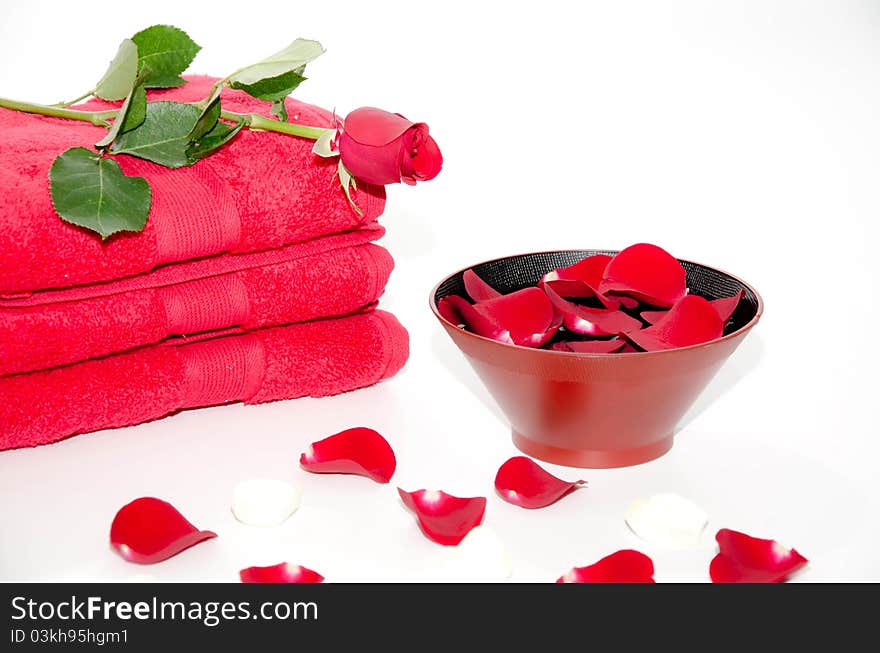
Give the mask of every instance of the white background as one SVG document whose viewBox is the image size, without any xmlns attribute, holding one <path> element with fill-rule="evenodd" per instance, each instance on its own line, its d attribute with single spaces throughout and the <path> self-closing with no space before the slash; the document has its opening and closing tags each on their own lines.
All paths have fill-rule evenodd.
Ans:
<svg viewBox="0 0 880 653">
<path fill-rule="evenodd" d="M 877 399 L 878 192 L 880 139 L 880 6 L 875 2 L 604 2 L 402 3 L 380 2 L 190 3 L 154 1 L 88 9 L 81 2 L 3 2 L 0 11 L 0 96 L 51 102 L 74 97 L 97 80 L 121 39 L 150 24 L 166 21 L 184 28 L 204 47 L 190 70 L 220 75 L 281 48 L 298 35 L 319 39 L 327 48 L 296 97 L 345 112 L 362 105 L 380 106 L 428 123 L 446 158 L 441 176 L 416 188 L 390 186 L 384 242 L 398 263 L 382 305 L 397 314 L 411 332 L 412 357 L 403 372 L 387 383 L 334 398 L 194 410 L 133 428 L 79 436 L 48 447 L 0 453 L 0 580 L 125 580 L 144 575 L 161 580 L 236 580 L 239 568 L 285 560 L 315 568 L 332 581 L 386 581 L 426 579 L 450 552 L 424 538 L 394 489 L 439 488 L 460 496 L 488 495 L 487 520 L 514 556 L 514 581 L 551 581 L 574 565 L 588 564 L 620 548 L 637 547 L 654 557 L 657 580 L 705 581 L 714 546 L 679 553 L 648 545 L 628 532 L 622 517 L 633 499 L 671 490 L 698 502 L 710 515 L 709 531 L 726 526 L 791 544 L 812 561 L 798 581 L 880 580 Z M 752 283 L 766 299 L 765 316 L 684 420 L 672 451 L 655 462 L 620 470 L 548 469 L 567 479 L 586 478 L 591 485 L 545 510 L 528 512 L 502 502 L 491 486 L 498 464 L 516 453 L 501 415 L 427 308 L 428 291 L 446 274 L 480 260 L 527 251 L 560 248 L 620 248 L 637 241 L 657 242 L 675 255 L 725 268 Z M 117 508 L 143 494 L 171 500 L 195 525 L 217 531 L 220 537 L 148 569 L 126 563 L 108 548 L 109 525 Z M 298 468 L 298 455 L 310 442 L 353 425 L 371 426 L 386 435 L 398 454 L 398 472 L 388 487 L 358 477 L 308 475 Z M 240 526 L 229 512 L 230 495 L 236 481 L 267 475 L 298 483 L 305 491 L 303 507 L 281 528 L 265 530 Z"/>
</svg>

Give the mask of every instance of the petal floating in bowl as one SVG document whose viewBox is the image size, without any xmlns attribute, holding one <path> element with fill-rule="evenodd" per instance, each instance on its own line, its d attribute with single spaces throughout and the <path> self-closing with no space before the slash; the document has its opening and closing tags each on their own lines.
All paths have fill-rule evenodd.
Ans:
<svg viewBox="0 0 880 653">
<path fill-rule="evenodd" d="M 325 580 L 321 574 L 302 566 L 282 562 L 275 565 L 263 567 L 255 566 L 240 570 L 239 576 L 242 583 L 321 583 Z"/>
<path fill-rule="evenodd" d="M 776 583 L 784 581 L 787 577 L 807 564 L 808 560 L 794 549 L 785 547 L 773 540 L 755 538 L 740 532 L 721 528 L 715 536 L 720 550 L 710 563 L 710 577 L 714 583 Z"/>
<path fill-rule="evenodd" d="M 473 305 L 464 298 L 458 295 L 450 295 L 440 299 L 437 305 L 439 314 L 451 323 L 464 326 L 479 335 L 510 344 L 514 344 L 508 331 L 500 327 L 480 313 L 475 310 Z"/>
<path fill-rule="evenodd" d="M 603 274 L 612 257 L 603 254 L 588 256 L 573 265 L 556 269 L 544 275 L 540 281 L 546 282 L 559 281 L 580 281 L 593 288 L 597 288 L 603 279 Z"/>
<path fill-rule="evenodd" d="M 723 324 L 727 323 L 741 300 L 746 293 L 741 289 L 736 295 L 729 297 L 725 297 L 708 301 L 716 309 Z M 662 318 L 668 311 L 666 310 L 649 310 L 641 312 L 640 317 L 650 324 L 654 324 Z"/>
<path fill-rule="evenodd" d="M 540 347 L 552 338 L 558 329 L 560 321 L 556 319 L 556 313 L 546 294 L 538 288 L 531 287 L 466 307 L 456 300 L 452 300 L 468 327 L 477 334 L 499 341 L 529 347 Z"/>
<path fill-rule="evenodd" d="M 731 317 L 738 305 L 740 301 L 745 295 L 745 290 L 740 290 L 736 295 L 709 301 L 717 311 L 721 319 L 722 324 L 726 324 Z"/>
<path fill-rule="evenodd" d="M 711 341 L 720 337 L 723 333 L 723 324 L 716 309 L 704 298 L 694 295 L 687 295 L 682 298 L 653 325 L 643 330 L 622 332 L 623 336 L 645 351 L 654 351 L 684 347 Z"/>
<path fill-rule="evenodd" d="M 552 288 L 559 296 L 567 298 L 595 298 L 606 308 L 612 310 L 620 308 L 621 304 L 620 298 L 608 296 L 601 293 L 594 287 L 589 285 L 582 281 L 568 280 L 542 281 L 537 285 L 542 289 L 548 287 Z"/>
<path fill-rule="evenodd" d="M 473 270 L 469 269 L 464 272 L 462 277 L 465 289 L 468 294 L 474 302 L 484 301 L 502 296 L 503 294 L 493 288 L 476 274 Z"/>
<path fill-rule="evenodd" d="M 616 335 L 622 332 L 638 329 L 642 326 L 640 321 L 619 310 L 592 309 L 575 304 L 560 297 L 549 284 L 545 284 L 544 291 L 553 307 L 562 317 L 562 323 L 568 330 L 581 335 L 602 336 Z"/>
<path fill-rule="evenodd" d="M 356 427 L 341 432 L 311 444 L 306 452 L 301 455 L 300 466 L 307 471 L 317 473 L 332 473 L 353 474 L 365 476 L 379 483 L 388 483 L 396 468 L 396 459 L 392 448 L 385 438 L 373 429 L 362 427 Z"/>
<path fill-rule="evenodd" d="M 603 558 L 594 564 L 589 566 L 573 568 L 557 580 L 557 583 L 653 583 L 654 566 L 652 560 L 646 555 L 636 550 L 621 550 Z"/>
<path fill-rule="evenodd" d="M 661 318 L 669 312 L 668 309 L 663 309 L 661 310 L 649 310 L 643 311 L 639 314 L 642 320 L 646 322 L 650 325 L 656 324 Z"/>
<path fill-rule="evenodd" d="M 624 293 L 632 297 L 657 306 L 670 307 L 687 292 L 686 272 L 677 259 L 661 248 L 651 244 L 641 243 L 626 248 L 614 256 L 605 269 L 603 280 L 598 289 L 602 293 L 613 292 Z"/>
<path fill-rule="evenodd" d="M 112 523 L 110 533 L 110 543 L 127 561 L 142 564 L 153 564 L 169 558 L 194 545 L 217 536 L 213 531 L 200 531 L 188 521 L 169 503 L 153 497 L 141 497 L 122 507 L 116 514 Z"/>
<path fill-rule="evenodd" d="M 465 299 L 457 295 L 451 295 L 441 298 L 437 303 L 437 310 L 441 317 L 453 324 L 461 326 L 466 324 L 459 310 L 459 300 L 467 304 Z"/>
<path fill-rule="evenodd" d="M 615 309 L 621 307 L 618 299 L 609 297 L 597 290 L 602 280 L 605 269 L 612 256 L 600 254 L 589 256 L 570 266 L 556 269 L 542 276 L 538 286 L 549 284 L 560 296 L 568 298 L 585 298 L 596 297 L 606 308 Z"/>
<path fill-rule="evenodd" d="M 493 299 L 478 303 L 474 307 L 475 311 L 490 320 L 509 333 L 514 344 L 526 346 L 539 347 L 550 339 L 555 332 L 555 311 L 546 294 L 538 288 L 530 287 Z"/>
<path fill-rule="evenodd" d="M 453 496 L 439 490 L 420 490 L 408 492 L 398 488 L 401 499 L 408 508 L 413 511 L 424 534 L 433 541 L 445 545 L 457 545 L 475 527 L 480 524 L 483 518 L 487 501 L 485 497 L 462 498 Z"/>
<path fill-rule="evenodd" d="M 529 458 L 522 456 L 517 456 L 509 459 L 498 469 L 495 480 L 496 491 L 505 501 L 524 508 L 533 509 L 548 506 L 577 489 L 586 485 L 586 481 L 580 480 L 569 482 L 558 478 L 545 470 Z"/>
<path fill-rule="evenodd" d="M 607 296 L 620 302 L 620 305 L 624 308 L 630 310 L 637 308 L 640 302 L 636 299 L 622 295 L 611 294 Z"/>
</svg>

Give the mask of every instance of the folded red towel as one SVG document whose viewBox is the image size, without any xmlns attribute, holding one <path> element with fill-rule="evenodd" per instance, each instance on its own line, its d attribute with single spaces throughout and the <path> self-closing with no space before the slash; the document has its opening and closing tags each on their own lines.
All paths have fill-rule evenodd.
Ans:
<svg viewBox="0 0 880 653">
<path fill-rule="evenodd" d="M 245 330 L 350 314 L 361 310 L 379 300 L 394 263 L 387 251 L 373 243 L 335 249 L 347 242 L 365 239 L 367 231 L 320 239 L 326 251 L 313 253 L 317 245 L 294 245 L 258 254 L 228 255 L 186 264 L 175 264 L 128 280 L 36 294 L 26 299 L 0 301 L 0 376 L 65 365 L 157 343 L 172 335 L 187 335 L 236 327 Z"/>
<path fill-rule="evenodd" d="M 326 396 L 364 387 L 394 375 L 402 367 L 408 355 L 408 334 L 392 315 L 381 310 L 345 318 L 278 327 L 180 345 L 161 344 L 121 354 L 54 369 L 0 378 L 0 450 L 50 443 L 75 434 L 141 423 L 171 414 L 182 409 L 241 401 L 250 404 L 307 396 Z"/>
<path fill-rule="evenodd" d="M 336 161 L 312 155 L 312 140 L 244 129 L 228 146 L 191 167 L 172 170 L 129 156 L 116 157 L 126 174 L 147 177 L 152 188 L 153 202 L 146 228 L 140 234 L 120 233 L 103 243 L 96 234 L 63 222 L 53 211 L 48 188 L 48 171 L 55 157 L 69 147 L 86 146 L 99 140 L 106 131 L 90 124 L 0 109 L 0 270 L 0 296 L 116 279 L 150 270 L 162 264 L 228 252 L 260 251 L 373 224 L 384 208 L 384 188 L 360 183 L 354 199 L 365 214 L 361 217 L 351 208 L 336 178 Z M 177 89 L 150 92 L 150 99 L 193 101 L 206 97 L 214 78 L 191 77 L 189 83 Z M 253 99 L 242 91 L 223 90 L 223 105 L 231 111 L 267 113 L 268 103 Z M 330 127 L 330 112 L 290 99 L 287 108 L 298 122 Z M 111 107 L 107 102 L 93 101 L 85 105 L 97 109 Z"/>
</svg>

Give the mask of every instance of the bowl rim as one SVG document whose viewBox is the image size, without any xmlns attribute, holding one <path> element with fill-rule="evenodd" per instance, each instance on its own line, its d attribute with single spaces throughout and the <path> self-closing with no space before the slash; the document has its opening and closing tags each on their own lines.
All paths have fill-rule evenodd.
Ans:
<svg viewBox="0 0 880 653">
<path fill-rule="evenodd" d="M 676 258 L 679 262 L 704 267 L 728 276 L 741 284 L 754 294 L 757 301 L 756 313 L 749 322 L 731 333 L 707 342 L 687 346 L 655 351 L 604 353 L 582 352 L 569 352 L 523 346 L 499 341 L 468 331 L 449 321 L 440 314 L 434 299 L 440 287 L 451 278 L 477 266 L 507 259 L 533 255 L 586 251 L 609 252 L 618 253 L 623 250 L 596 248 L 570 248 L 542 250 L 502 256 L 475 263 L 447 275 L 432 288 L 429 297 L 429 306 L 437 319 L 444 325 L 455 329 L 468 337 L 491 344 L 516 350 L 529 351 L 574 358 L 594 358 L 605 359 L 614 357 L 657 356 L 710 347 L 745 334 L 758 322 L 763 313 L 764 307 L 763 299 L 754 286 L 737 276 L 719 268 L 687 259 Z"/>
</svg>

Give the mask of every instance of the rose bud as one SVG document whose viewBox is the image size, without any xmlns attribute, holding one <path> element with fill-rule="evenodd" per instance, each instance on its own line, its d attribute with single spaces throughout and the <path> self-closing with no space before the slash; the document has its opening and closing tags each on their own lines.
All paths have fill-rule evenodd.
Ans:
<svg viewBox="0 0 880 653">
<path fill-rule="evenodd" d="M 376 108 L 364 107 L 352 111 L 345 119 L 339 140 L 339 151 L 343 164 L 357 180 L 372 184 L 379 185 L 402 182 L 413 186 L 418 181 L 425 181 L 435 178 L 442 166 L 442 155 L 435 141 L 429 134 L 429 127 L 424 123 L 413 123 L 399 114 L 390 113 Z"/>
</svg>

